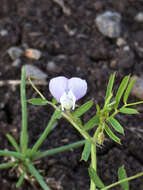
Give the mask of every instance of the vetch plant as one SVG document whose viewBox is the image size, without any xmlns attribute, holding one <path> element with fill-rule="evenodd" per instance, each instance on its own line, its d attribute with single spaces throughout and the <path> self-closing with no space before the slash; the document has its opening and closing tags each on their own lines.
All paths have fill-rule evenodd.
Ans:
<svg viewBox="0 0 143 190">
<path fill-rule="evenodd" d="M 93 117 L 91 117 L 87 123 L 83 123 L 81 116 L 87 112 L 94 104 L 93 100 L 90 100 L 82 105 L 76 109 L 75 103 L 86 94 L 87 89 L 87 85 L 86 81 L 76 77 L 74 78 L 68 79 L 62 76 L 51 79 L 49 85 L 49 89 L 51 93 L 55 99 L 52 101 L 48 101 L 41 93 L 36 87 L 33 83 L 29 77 L 29 81 L 32 86 L 40 96 L 40 98 L 33 98 L 26 101 L 26 93 L 25 89 L 26 79 L 25 69 L 23 68 L 21 78 L 21 94 L 22 116 L 22 128 L 20 138 L 20 143 L 18 144 L 13 137 L 9 134 L 7 135 L 8 139 L 13 146 L 16 151 L 0 151 L 0 156 L 5 156 L 9 157 L 12 161 L 0 165 L 1 169 L 5 168 L 9 168 L 13 167 L 19 172 L 20 176 L 18 181 L 16 185 L 18 188 L 22 183 L 25 178 L 30 181 L 34 176 L 44 190 L 48 190 L 50 189 L 46 183 L 38 170 L 36 169 L 35 164 L 38 159 L 75 148 L 79 147 L 84 145 L 83 151 L 81 155 L 81 160 L 87 161 L 90 157 L 91 162 L 89 168 L 88 168 L 90 180 L 90 190 L 106 190 L 111 188 L 117 185 L 121 185 L 124 190 L 129 190 L 129 185 L 128 181 L 134 179 L 143 175 L 143 172 L 128 178 L 125 170 L 123 165 L 118 170 L 118 181 L 114 183 L 109 185 L 105 185 L 98 175 L 97 172 L 97 165 L 98 161 L 96 151 L 96 147 L 99 146 L 104 146 L 105 134 L 109 136 L 109 138 L 119 144 L 121 144 L 121 139 L 113 132 L 115 131 L 120 134 L 124 135 L 124 129 L 116 118 L 117 113 L 128 114 L 136 114 L 139 112 L 137 110 L 131 107 L 132 106 L 138 104 L 143 103 L 143 101 L 138 102 L 128 103 L 128 98 L 135 81 L 134 79 L 130 79 L 130 76 L 125 76 L 122 81 L 115 95 L 113 93 L 113 87 L 115 76 L 115 74 L 111 74 L 108 84 L 105 97 L 105 102 L 103 106 L 96 105 L 95 113 Z M 43 142 L 48 136 L 56 120 L 64 117 L 81 135 L 85 139 L 71 144 L 48 150 L 44 151 L 40 151 L 40 147 Z M 29 138 L 27 130 L 27 101 L 34 105 L 40 106 L 48 104 L 54 108 L 54 111 L 48 124 L 43 132 L 39 138 L 35 143 L 32 148 L 28 148 L 28 142 Z M 88 132 L 92 129 L 94 132 L 93 136 Z M 120 106 L 121 100 L 123 105 Z"/>
<path fill-rule="evenodd" d="M 72 89 L 68 82 L 73 79 L 68 79 L 64 77 L 58 77 L 51 79 L 49 85 L 49 89 L 51 93 L 61 105 L 57 105 L 47 100 L 46 99 L 33 84 L 31 80 L 30 81 L 33 87 L 41 97 L 41 99 L 32 99 L 28 101 L 33 104 L 37 104 L 36 101 L 40 103 L 40 101 L 50 105 L 56 110 L 60 113 L 60 117 L 67 119 L 73 126 L 83 137 L 85 139 L 85 143 L 83 151 L 81 156 L 81 160 L 87 161 L 91 156 L 91 163 L 89 169 L 88 167 L 89 174 L 91 181 L 90 186 L 90 190 L 94 190 L 99 189 L 105 190 L 120 184 L 124 190 L 129 190 L 129 185 L 128 181 L 136 178 L 143 175 L 143 172 L 131 177 L 127 177 L 126 171 L 123 166 L 118 169 L 118 175 L 119 181 L 114 183 L 110 185 L 105 186 L 99 177 L 97 173 L 97 164 L 96 147 L 104 145 L 104 138 L 105 132 L 110 138 L 117 143 L 121 144 L 120 139 L 112 130 L 112 129 L 118 133 L 124 135 L 124 129 L 116 118 L 117 113 L 130 114 L 136 114 L 139 112 L 130 106 L 143 103 L 143 101 L 138 102 L 128 103 L 128 98 L 132 88 L 135 82 L 135 79 L 130 79 L 129 75 L 124 77 L 114 97 L 113 94 L 113 87 L 115 76 L 113 73 L 110 77 L 107 88 L 106 93 L 104 106 L 102 108 L 97 103 L 96 108 L 96 113 L 87 123 L 83 124 L 80 117 L 88 111 L 94 104 L 92 100 L 87 102 L 78 108 L 74 111 L 70 108 L 74 108 L 76 97 L 82 97 L 85 95 L 87 88 L 87 84 L 82 79 L 78 78 L 72 84 Z M 92 136 L 87 132 L 92 129 L 95 129 L 94 135 Z M 120 103 L 123 99 L 123 106 L 120 107 Z M 64 104 L 63 100 L 64 98 Z"/>
</svg>

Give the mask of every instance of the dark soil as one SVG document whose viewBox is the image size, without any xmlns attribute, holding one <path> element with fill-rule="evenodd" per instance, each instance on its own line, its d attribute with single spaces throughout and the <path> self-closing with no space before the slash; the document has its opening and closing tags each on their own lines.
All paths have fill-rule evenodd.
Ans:
<svg viewBox="0 0 143 190">
<path fill-rule="evenodd" d="M 0 0 L 1 9 L 0 14 L 0 30 L 5 29 L 9 31 L 7 36 L 0 36 L 0 80 L 19 80 L 22 65 L 27 64 L 31 64 L 35 65 L 48 74 L 48 79 L 59 75 L 63 75 L 68 77 L 77 76 L 86 79 L 88 83 L 88 94 L 78 103 L 80 104 L 94 97 L 96 103 L 102 104 L 104 100 L 105 89 L 110 74 L 116 71 L 116 89 L 122 77 L 128 74 L 141 76 L 143 73 L 143 53 L 137 48 L 136 43 L 143 49 L 143 24 L 135 22 L 134 18 L 137 13 L 143 10 L 143 0 L 121 0 L 117 1 L 113 0 L 64 0 L 66 7 L 70 9 L 70 15 L 64 13 L 62 9 L 58 4 L 51 0 Z M 143 133 L 139 132 L 143 125 L 142 113 L 134 117 L 119 115 L 118 118 L 125 128 L 125 136 L 122 137 L 122 145 L 118 145 L 106 139 L 103 148 L 98 148 L 98 171 L 105 184 L 109 184 L 117 180 L 117 168 L 124 164 L 127 171 L 128 176 L 134 175 L 138 172 L 143 171 Z M 53 190 L 88 190 L 89 186 L 89 180 L 87 168 L 89 163 L 80 162 L 81 148 L 43 159 L 37 168 L 44 170 L 44 178 Z M 19 141 L 19 133 L 21 129 L 21 111 L 19 87 L 17 86 L 6 85 L 0 88 L 0 149 L 12 149 L 5 136 L 8 133 L 12 134 Z M 131 50 L 126 54 L 122 47 L 116 46 L 116 39 L 109 39 L 103 36 L 98 30 L 94 21 L 97 15 L 107 10 L 118 11 L 122 16 L 122 36 Z M 58 122 L 58 125 L 51 133 L 40 149 L 44 150 L 77 141 L 83 139 L 73 127 L 63 120 Z M 53 111 L 49 106 L 39 107 L 28 105 L 29 117 L 29 124 L 30 146 L 32 146 L 44 129 Z M 17 67 L 12 66 L 12 61 L 7 53 L 8 48 L 13 46 L 24 47 L 25 43 L 31 48 L 39 49 L 42 53 L 41 59 L 37 61 L 29 59 L 23 56 L 21 65 Z M 1 190 L 16 190 L 15 186 L 18 178 L 16 173 L 10 170 L 0 170 L 0 180 Z M 140 178 L 131 182 L 131 190 L 143 190 L 143 180 Z M 33 186 L 26 181 L 20 189 L 34 190 L 41 189 L 36 182 Z M 52 98 L 48 90 L 48 86 L 42 87 L 38 87 L 48 99 Z M 47 65 L 50 60 L 56 63 L 56 69 L 48 72 Z M 36 94 L 31 87 L 27 87 L 27 97 L 30 98 L 36 96 Z M 95 111 L 90 111 L 83 118 L 86 122 Z M 114 190 L 121 190 L 121 187 L 115 187 Z M 143 112 L 141 104 L 138 108 Z M 135 97 L 131 97 L 130 101 L 135 100 Z"/>
</svg>

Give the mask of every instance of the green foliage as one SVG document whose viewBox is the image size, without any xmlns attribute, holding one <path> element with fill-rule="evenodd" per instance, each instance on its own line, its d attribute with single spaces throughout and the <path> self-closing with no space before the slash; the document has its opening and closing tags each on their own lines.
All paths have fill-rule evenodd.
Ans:
<svg viewBox="0 0 143 190">
<path fill-rule="evenodd" d="M 47 101 L 45 99 L 37 98 L 34 98 L 27 100 L 27 102 L 32 104 L 35 105 L 42 106 L 47 104 Z"/>
<path fill-rule="evenodd" d="M 115 118 L 111 117 L 109 120 L 109 122 L 114 129 L 118 132 L 122 134 L 124 134 L 124 130 L 122 126 L 120 124 Z"/>
<path fill-rule="evenodd" d="M 85 113 L 92 107 L 94 102 L 92 101 L 94 100 L 91 100 L 87 102 L 81 106 L 72 113 L 72 116 L 77 118 L 81 116 Z"/>
<path fill-rule="evenodd" d="M 125 92 L 123 100 L 124 104 L 126 104 L 131 91 L 133 86 L 135 83 L 136 79 L 134 78 L 132 79 L 130 80 L 132 81 L 130 81 L 128 86 Z"/>
<path fill-rule="evenodd" d="M 120 180 L 128 178 L 127 177 L 126 171 L 124 167 L 125 166 L 123 166 L 119 168 L 118 171 L 118 179 Z M 121 183 L 120 182 L 121 187 L 125 190 L 129 190 L 129 185 L 128 181 L 126 181 Z"/>
<path fill-rule="evenodd" d="M 102 181 L 99 177 L 94 169 L 95 168 L 90 167 L 89 169 L 88 167 L 88 170 L 90 177 L 95 184 L 98 188 L 104 188 L 105 187 L 103 182 Z"/>
<path fill-rule="evenodd" d="M 84 126 L 85 131 L 86 130 L 90 130 L 94 127 L 98 125 L 100 121 L 99 118 L 99 117 L 100 116 L 97 115 L 93 116 Z"/>
<path fill-rule="evenodd" d="M 119 110 L 121 113 L 128 114 L 138 114 L 139 113 L 136 109 L 130 108 L 122 108 Z"/>
<path fill-rule="evenodd" d="M 112 132 L 108 126 L 109 125 L 105 125 L 105 131 L 110 138 L 114 141 L 120 144 L 120 139 Z"/>
<path fill-rule="evenodd" d="M 81 162 L 82 160 L 87 161 L 90 155 L 91 151 L 91 142 L 87 140 L 86 140 L 82 154 L 81 158 Z"/>
<path fill-rule="evenodd" d="M 117 108 L 120 102 L 122 96 L 126 88 L 129 81 L 130 76 L 129 75 L 125 77 L 124 77 L 119 87 L 115 97 L 116 105 L 115 103 L 115 108 Z"/>
<path fill-rule="evenodd" d="M 107 87 L 105 99 L 106 101 L 112 93 L 113 86 L 115 78 L 115 73 L 113 74 L 111 74 Z"/>
</svg>

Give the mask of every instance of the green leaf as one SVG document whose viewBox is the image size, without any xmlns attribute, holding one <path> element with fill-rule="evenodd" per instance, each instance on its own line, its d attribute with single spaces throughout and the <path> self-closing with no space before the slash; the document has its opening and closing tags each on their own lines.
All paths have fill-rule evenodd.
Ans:
<svg viewBox="0 0 143 190">
<path fill-rule="evenodd" d="M 106 101 L 110 95 L 111 95 L 114 82 L 115 77 L 115 73 L 113 74 L 111 74 L 107 87 L 105 99 Z"/>
<path fill-rule="evenodd" d="M 114 129 L 118 132 L 122 134 L 124 134 L 124 130 L 122 126 L 120 124 L 115 118 L 111 117 L 109 120 L 110 123 Z"/>
<path fill-rule="evenodd" d="M 47 100 L 39 98 L 34 98 L 27 100 L 27 102 L 33 104 L 33 105 L 37 105 L 42 106 L 47 104 Z"/>
<path fill-rule="evenodd" d="M 81 160 L 82 162 L 82 160 L 87 161 L 90 155 L 91 151 L 91 142 L 87 140 L 86 140 L 84 148 L 82 153 Z"/>
<path fill-rule="evenodd" d="M 96 104 L 96 107 L 97 113 L 100 113 L 100 108 L 98 104 Z"/>
<path fill-rule="evenodd" d="M 136 79 L 134 78 L 132 79 L 130 80 L 132 81 L 130 81 L 128 86 L 125 92 L 123 100 L 124 104 L 126 104 L 129 96 L 132 88 L 135 83 Z"/>
<path fill-rule="evenodd" d="M 61 119 L 62 115 L 62 111 L 60 110 L 56 110 L 55 113 L 55 118 L 57 119 Z"/>
<path fill-rule="evenodd" d="M 50 120 L 47 125 L 44 131 L 40 136 L 39 138 L 36 142 L 32 148 L 32 152 L 31 155 L 35 153 L 43 142 L 45 140 L 52 129 L 57 119 L 57 117 L 59 117 L 57 110 L 55 110 L 55 111 L 50 119 Z"/>
<path fill-rule="evenodd" d="M 112 132 L 108 126 L 109 125 L 105 125 L 105 130 L 108 136 L 114 141 L 120 144 L 120 139 Z"/>
<path fill-rule="evenodd" d="M 15 164 L 15 162 L 7 162 L 9 163 L 0 164 L 0 169 L 3 169 L 13 167 Z"/>
<path fill-rule="evenodd" d="M 94 116 L 84 125 L 84 129 L 86 130 L 90 130 L 91 129 L 97 125 L 99 124 L 100 120 L 99 121 L 99 116 L 96 115 Z"/>
<path fill-rule="evenodd" d="M 118 171 L 118 178 L 119 180 L 123 180 L 123 179 L 127 178 L 126 169 L 125 171 L 124 166 L 123 166 L 119 168 Z M 129 185 L 128 181 L 126 181 L 121 183 L 120 182 L 121 187 L 125 190 L 129 190 Z"/>
<path fill-rule="evenodd" d="M 21 80 L 20 90 L 21 100 L 21 105 L 22 109 L 21 107 L 22 113 L 22 127 L 20 139 L 20 143 L 21 149 L 23 153 L 26 153 L 27 148 L 28 144 L 28 140 L 27 127 L 28 124 L 27 119 L 27 109 L 26 94 L 26 72 L 24 67 L 22 67 Z"/>
<path fill-rule="evenodd" d="M 56 105 L 57 103 L 58 105 L 58 101 L 54 98 L 52 98 L 52 103 Z"/>
<path fill-rule="evenodd" d="M 17 152 L 20 152 L 20 147 L 19 146 L 13 137 L 9 134 L 6 135 L 9 141 L 13 146 Z"/>
<path fill-rule="evenodd" d="M 124 77 L 119 87 L 115 97 L 116 105 L 115 103 L 116 106 L 115 107 L 117 108 L 121 98 L 127 86 L 130 76 L 129 75 L 125 77 Z"/>
<path fill-rule="evenodd" d="M 119 110 L 121 113 L 128 114 L 138 114 L 139 113 L 136 109 L 128 108 L 122 108 Z"/>
<path fill-rule="evenodd" d="M 86 112 L 92 107 L 94 102 L 92 101 L 94 100 L 91 100 L 87 102 L 81 106 L 77 109 L 76 108 L 75 112 L 72 113 L 73 117 L 80 117 L 81 116 Z"/>
<path fill-rule="evenodd" d="M 50 189 L 47 185 L 43 179 L 44 178 L 40 175 L 38 171 L 32 164 L 29 160 L 26 160 L 26 164 L 30 173 L 35 177 L 38 182 L 44 190 L 50 190 Z"/>
<path fill-rule="evenodd" d="M 105 187 L 104 184 L 97 174 L 95 170 L 91 167 L 89 168 L 88 169 L 88 170 L 90 177 L 95 184 L 98 188 L 104 188 Z"/>
<path fill-rule="evenodd" d="M 20 187 L 22 184 L 24 180 L 24 171 L 19 178 L 17 183 L 16 184 L 16 188 Z"/>
<path fill-rule="evenodd" d="M 20 153 L 12 151 L 2 151 L 1 149 L 0 154 L 0 156 L 4 156 L 13 157 L 23 160 L 24 159 L 24 155 Z"/>
</svg>

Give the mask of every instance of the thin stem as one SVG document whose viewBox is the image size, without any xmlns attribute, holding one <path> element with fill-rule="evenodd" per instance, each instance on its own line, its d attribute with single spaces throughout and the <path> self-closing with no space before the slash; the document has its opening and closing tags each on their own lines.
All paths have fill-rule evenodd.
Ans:
<svg viewBox="0 0 143 190">
<path fill-rule="evenodd" d="M 97 165 L 96 154 L 96 144 L 91 144 L 91 166 L 95 171 L 95 173 L 97 169 Z M 96 190 L 96 186 L 92 179 L 91 178 L 90 190 Z"/>
<path fill-rule="evenodd" d="M 55 118 L 56 112 L 57 111 L 55 111 L 52 116 L 47 126 L 42 134 L 33 147 L 32 150 L 31 154 L 37 151 L 40 146 L 47 137 L 53 126 L 56 121 L 56 116 Z"/>
<path fill-rule="evenodd" d="M 42 176 L 40 175 L 38 171 L 32 164 L 29 160 L 26 160 L 26 164 L 29 170 L 29 171 L 36 179 L 44 190 L 50 190 L 50 189 L 44 181 Z"/>
<path fill-rule="evenodd" d="M 29 82 L 35 91 L 40 95 L 42 99 L 46 100 L 46 99 L 42 94 L 36 87 L 32 81 L 31 81 L 30 77 L 28 78 Z"/>
<path fill-rule="evenodd" d="M 27 126 L 27 109 L 26 94 L 26 74 L 24 66 L 22 69 L 21 80 L 20 92 L 21 96 L 21 104 L 22 110 L 21 108 L 22 112 L 22 128 L 20 140 L 20 144 L 22 152 L 25 154 L 27 149 L 28 141 Z"/>
<path fill-rule="evenodd" d="M 111 188 L 124 182 L 132 180 L 139 177 L 143 176 L 143 172 L 141 172 L 135 175 L 121 180 L 112 184 L 101 189 L 102 190 L 107 190 Z"/>
<path fill-rule="evenodd" d="M 40 153 L 40 155 L 34 157 L 34 160 L 36 160 L 44 157 L 47 156 L 53 155 L 61 152 L 67 151 L 72 149 L 77 148 L 85 144 L 85 140 L 83 140 L 81 141 L 67 145 L 62 146 L 58 148 L 54 148 L 50 150 L 43 152 Z"/>
<path fill-rule="evenodd" d="M 6 156 L 11 157 L 11 156 L 19 159 L 24 160 L 24 158 L 23 154 L 17 152 L 9 151 L 0 151 L 0 156 Z"/>
<path fill-rule="evenodd" d="M 15 164 L 15 162 L 10 162 L 6 163 L 0 164 L 0 169 L 3 169 L 13 167 Z"/>
</svg>

